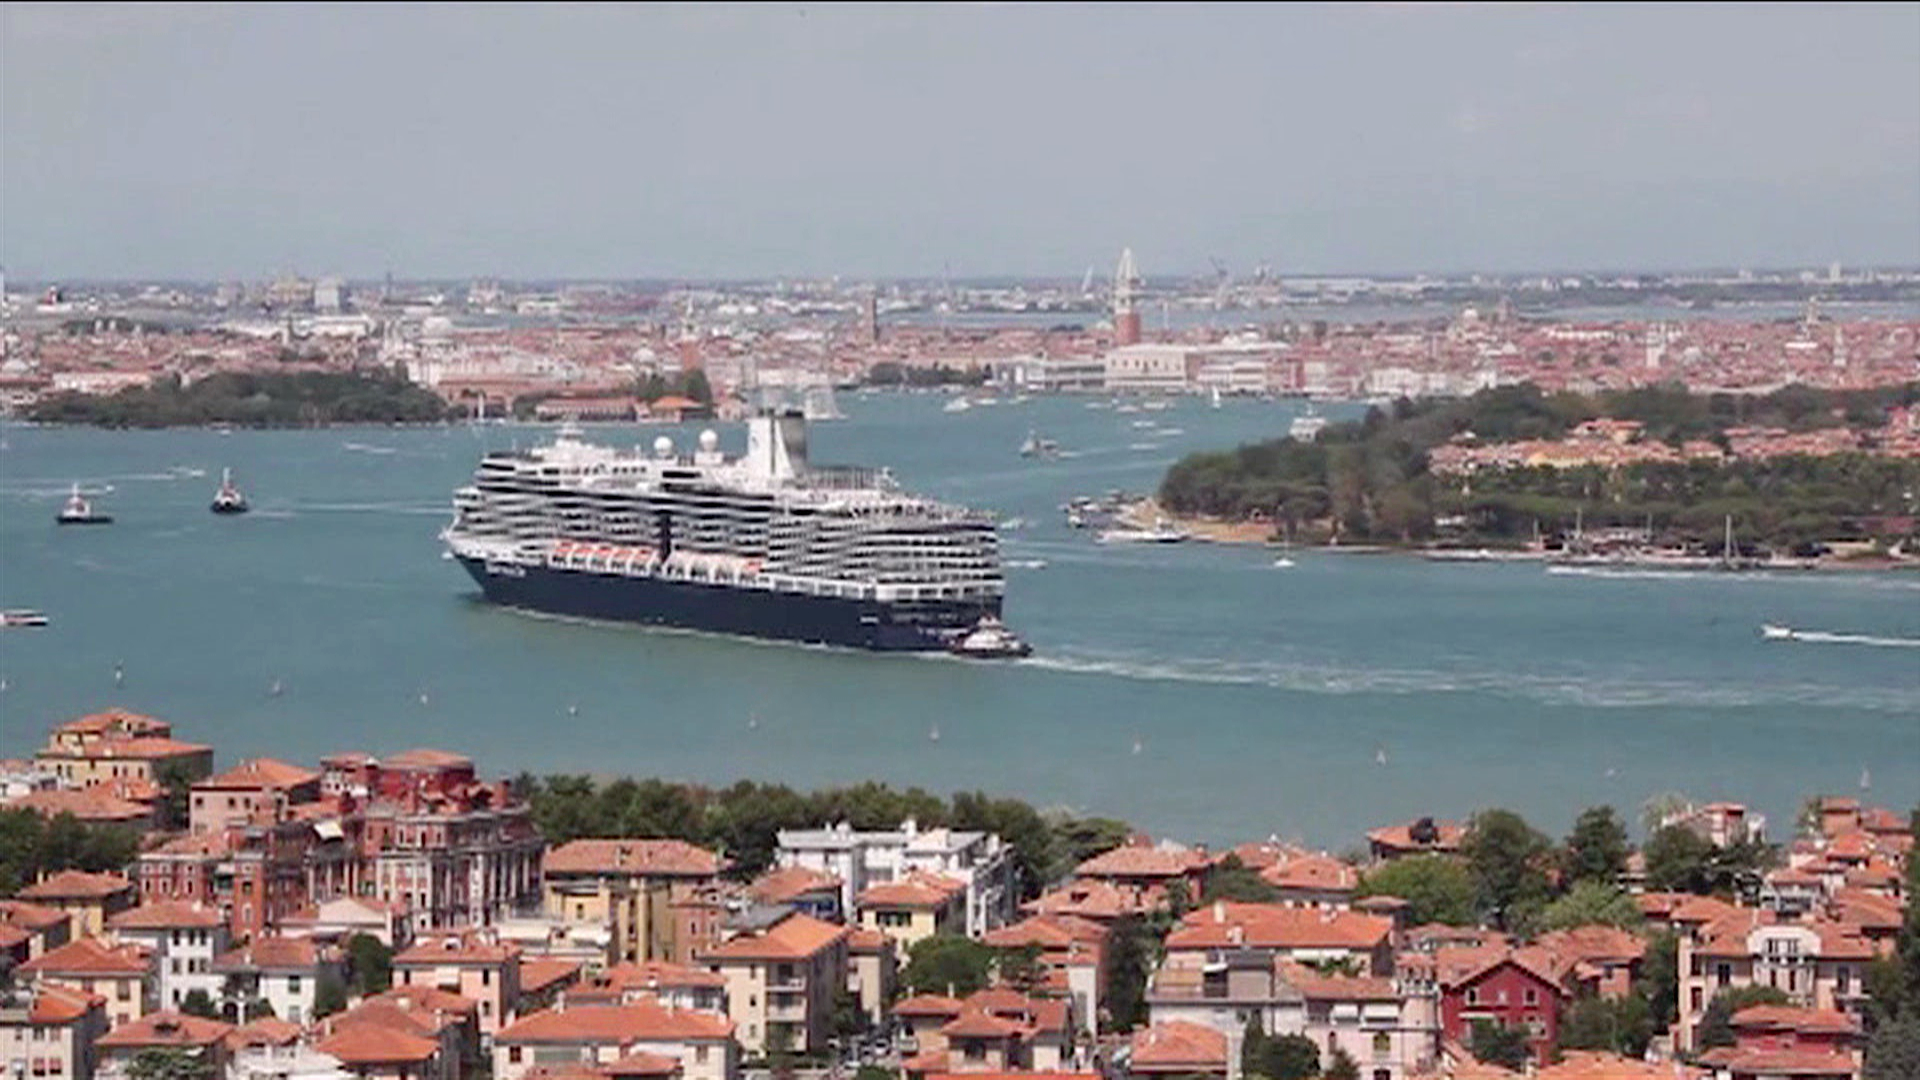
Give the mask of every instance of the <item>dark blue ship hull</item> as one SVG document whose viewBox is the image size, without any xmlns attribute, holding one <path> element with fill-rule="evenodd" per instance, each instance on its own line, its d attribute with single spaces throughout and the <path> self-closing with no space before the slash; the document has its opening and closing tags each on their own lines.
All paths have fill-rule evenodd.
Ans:
<svg viewBox="0 0 1920 1080">
<path fill-rule="evenodd" d="M 805 595 L 654 578 L 610 575 L 541 567 L 497 566 L 491 571 L 482 559 L 458 558 L 492 603 L 536 612 L 785 641 L 885 651 L 931 651 L 948 649 L 953 635 L 970 629 L 984 616 L 999 616 L 1000 601 L 930 601 L 907 604 L 884 604 L 869 600 Z"/>
</svg>

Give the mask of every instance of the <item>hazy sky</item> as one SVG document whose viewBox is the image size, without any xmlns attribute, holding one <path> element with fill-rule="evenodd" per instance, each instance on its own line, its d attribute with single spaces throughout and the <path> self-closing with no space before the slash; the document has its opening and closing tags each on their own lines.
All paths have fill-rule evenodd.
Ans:
<svg viewBox="0 0 1920 1080">
<path fill-rule="evenodd" d="M 1215 256 L 1239 274 L 1264 261 L 1284 273 L 1920 263 L 1920 6 L 1700 7 L 1402 4 L 1331 7 L 835 6 L 807 2 L 750 7 L 54 6 L 9 2 L 0 8 L 0 260 L 23 277 L 253 277 L 284 271 L 358 276 L 663 277 L 1049 274 L 1070 277 L 1132 245 L 1147 274 L 1206 270 Z"/>
</svg>

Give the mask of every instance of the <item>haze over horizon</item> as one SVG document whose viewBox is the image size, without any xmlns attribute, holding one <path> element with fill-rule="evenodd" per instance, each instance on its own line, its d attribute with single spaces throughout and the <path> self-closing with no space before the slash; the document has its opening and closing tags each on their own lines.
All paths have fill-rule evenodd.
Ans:
<svg viewBox="0 0 1920 1080">
<path fill-rule="evenodd" d="M 0 9 L 0 262 L 14 278 L 219 279 L 293 272 L 358 277 L 667 278 L 1075 276 L 1131 245 L 1149 276 L 1202 271 L 1216 258 L 1241 277 L 1262 263 L 1283 274 L 1920 264 L 1920 5 L 1735 8 L 1399 4 L 1300 8 L 971 5 L 873 8 L 805 3 L 758 7 L 69 6 L 11 2 Z"/>
</svg>

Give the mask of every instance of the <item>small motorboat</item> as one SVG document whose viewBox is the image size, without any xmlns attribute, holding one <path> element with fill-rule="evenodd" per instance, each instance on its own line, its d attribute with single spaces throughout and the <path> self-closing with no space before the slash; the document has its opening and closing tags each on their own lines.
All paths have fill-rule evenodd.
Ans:
<svg viewBox="0 0 1920 1080">
<path fill-rule="evenodd" d="M 1273 560 L 1272 567 L 1281 569 L 1292 568 L 1296 565 L 1294 560 L 1289 557 L 1283 555 Z"/>
<path fill-rule="evenodd" d="M 955 639 L 950 650 L 958 656 L 981 659 L 1021 658 L 1031 654 L 1031 646 L 1014 634 L 996 617 L 989 615 L 981 618 L 974 628 Z"/>
<path fill-rule="evenodd" d="M 1795 631 L 1788 627 L 1771 623 L 1762 625 L 1761 634 L 1764 640 L 1793 640 L 1796 636 Z"/>
<path fill-rule="evenodd" d="M 86 498 L 81 494 L 79 485 L 75 483 L 68 499 L 56 519 L 59 525 L 91 525 L 112 523 L 114 519 L 111 515 L 98 512 Z"/>
<path fill-rule="evenodd" d="M 222 482 L 214 497 L 210 506 L 211 512 L 218 515 L 236 515 L 248 512 L 249 506 L 244 496 L 231 481 L 230 469 L 223 469 Z"/>
<path fill-rule="evenodd" d="M 14 628 L 46 627 L 50 621 L 46 615 L 38 611 L 26 609 L 9 609 L 0 612 L 0 627 Z"/>
</svg>

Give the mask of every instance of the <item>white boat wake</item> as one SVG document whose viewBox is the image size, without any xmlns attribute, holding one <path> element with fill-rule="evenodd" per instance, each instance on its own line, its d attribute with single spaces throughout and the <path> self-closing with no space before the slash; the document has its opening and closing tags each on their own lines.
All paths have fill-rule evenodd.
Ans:
<svg viewBox="0 0 1920 1080">
<path fill-rule="evenodd" d="M 1920 648 L 1920 639 L 1912 638 L 1885 637 L 1870 635 L 1812 630 L 1797 630 L 1791 630 L 1782 640 L 1826 644 L 1848 644 L 1900 648 Z"/>
</svg>

